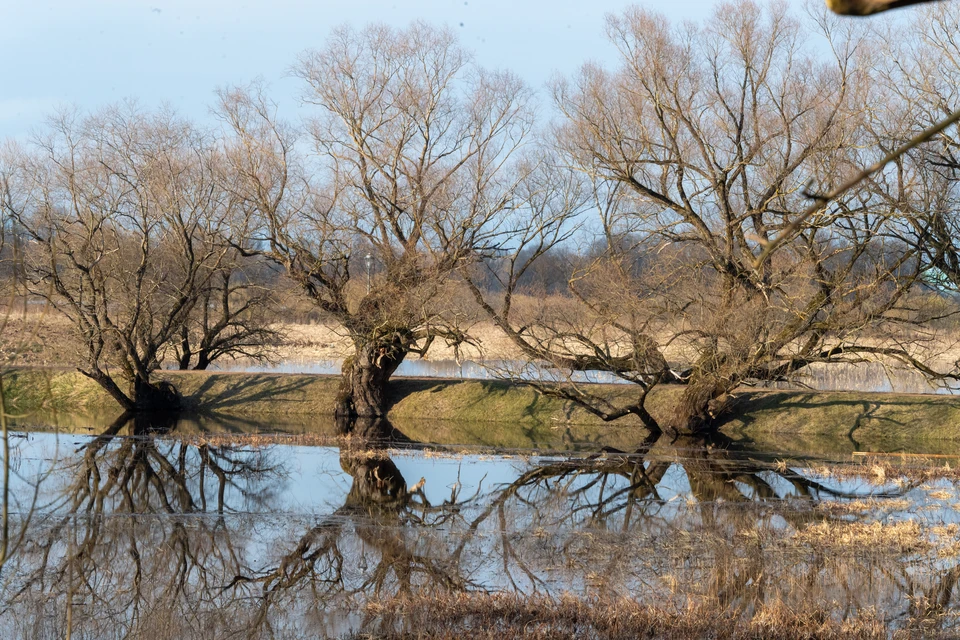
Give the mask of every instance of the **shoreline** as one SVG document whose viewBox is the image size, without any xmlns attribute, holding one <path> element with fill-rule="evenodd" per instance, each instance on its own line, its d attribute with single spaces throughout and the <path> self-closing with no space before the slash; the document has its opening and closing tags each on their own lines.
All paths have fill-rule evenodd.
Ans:
<svg viewBox="0 0 960 640">
<path fill-rule="evenodd" d="M 719 431 L 737 440 L 768 441 L 787 439 L 806 443 L 847 441 L 856 448 L 880 447 L 895 451 L 898 442 L 907 440 L 960 441 L 960 398 L 953 396 L 875 392 L 830 392 L 745 389 L 737 392 L 733 410 L 720 421 Z M 606 423 L 569 401 L 544 396 L 530 387 L 505 381 L 422 378 L 396 378 L 390 382 L 388 419 L 400 423 L 428 420 L 435 421 L 496 424 L 501 431 L 504 426 L 558 428 L 564 426 L 587 426 L 602 429 L 644 432 L 641 423 L 634 415 Z M 158 376 L 175 384 L 184 396 L 188 411 L 217 415 L 263 419 L 331 417 L 340 376 L 317 374 L 279 374 L 164 371 Z M 8 371 L 4 376 L 7 410 L 19 414 L 54 412 L 120 415 L 116 403 L 95 382 L 72 370 L 31 368 Z M 654 389 L 648 400 L 648 409 L 658 419 L 683 387 L 666 385 Z M 626 385 L 595 385 L 612 399 L 628 397 L 634 389 Z"/>
</svg>

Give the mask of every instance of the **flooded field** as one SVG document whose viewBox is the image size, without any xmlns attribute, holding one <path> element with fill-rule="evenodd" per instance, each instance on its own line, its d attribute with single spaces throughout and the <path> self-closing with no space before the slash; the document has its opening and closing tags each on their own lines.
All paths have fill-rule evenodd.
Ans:
<svg viewBox="0 0 960 640">
<path fill-rule="evenodd" d="M 896 455 L 871 458 L 763 451 L 732 442 L 634 438 L 633 446 L 616 451 L 599 443 L 542 442 L 541 450 L 507 451 L 470 441 L 428 446 L 414 442 L 389 446 L 338 438 L 325 428 L 273 436 L 263 427 L 239 432 L 235 425 L 181 421 L 172 425 L 113 424 L 90 435 L 20 431 L 12 434 L 14 511 L 10 525 L 20 543 L 1 573 L 0 637 L 9 638 L 361 637 L 420 632 L 434 608 L 456 603 L 454 621 L 447 610 L 441 623 L 464 629 L 481 624 L 466 604 L 477 598 L 524 596 L 523 602 L 618 604 L 682 618 L 691 612 L 749 626 L 768 620 L 771 611 L 809 612 L 816 624 L 927 635 L 958 633 L 955 589 L 960 569 L 960 458 Z M 584 616 L 563 621 L 565 633 L 597 637 L 622 637 Z M 674 637 L 667 627 L 652 637 Z M 543 622 L 523 621 L 532 632 Z"/>
</svg>

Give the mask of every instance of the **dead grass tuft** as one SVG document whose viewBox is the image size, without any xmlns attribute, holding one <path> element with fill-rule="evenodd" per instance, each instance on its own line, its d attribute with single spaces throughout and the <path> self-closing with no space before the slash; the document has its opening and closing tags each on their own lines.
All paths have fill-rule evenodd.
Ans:
<svg viewBox="0 0 960 640">
<path fill-rule="evenodd" d="M 865 480 L 875 485 L 884 485 L 892 483 L 923 483 L 938 480 L 960 481 L 960 460 L 947 460 L 904 455 L 896 457 L 889 456 L 877 457 L 865 457 L 851 464 L 824 465 L 815 469 L 815 473 L 821 477 L 844 480 L 849 479 Z"/>
<path fill-rule="evenodd" d="M 823 521 L 808 526 L 796 532 L 791 538 L 792 542 L 824 549 L 836 550 L 846 548 L 858 551 L 873 552 L 896 552 L 903 553 L 924 551 L 930 547 L 931 543 L 924 534 L 919 524 L 913 521 L 905 521 L 886 523 L 877 521 L 871 523 Z"/>
<path fill-rule="evenodd" d="M 833 640 L 887 638 L 887 631 L 879 618 L 871 612 L 865 612 L 853 620 L 837 621 L 817 608 L 804 609 L 778 604 L 762 606 L 751 616 L 736 611 L 730 612 L 712 603 L 690 603 L 685 608 L 643 604 L 631 599 L 530 596 L 491 594 L 431 594 L 396 598 L 367 605 L 367 614 L 382 621 L 399 620 L 393 629 L 381 630 L 374 636 L 359 634 L 354 638 L 461 638 L 467 633 L 472 640 L 503 640 L 511 638 L 551 639 L 556 638 L 601 638 L 613 640 L 641 638 L 686 640 L 706 637 L 727 640 L 777 640 L 784 639 Z"/>
<path fill-rule="evenodd" d="M 839 501 L 829 500 L 818 503 L 816 507 L 817 511 L 834 516 L 839 515 L 861 515 L 880 510 L 887 511 L 908 511 L 914 504 L 909 500 L 901 498 L 868 498 L 848 501 Z"/>
<path fill-rule="evenodd" d="M 298 434 L 254 433 L 247 434 L 227 433 L 220 434 L 212 433 L 203 433 L 168 436 L 164 436 L 195 446 L 264 448 L 276 445 L 301 446 L 339 446 L 344 439 L 324 434 Z"/>
</svg>

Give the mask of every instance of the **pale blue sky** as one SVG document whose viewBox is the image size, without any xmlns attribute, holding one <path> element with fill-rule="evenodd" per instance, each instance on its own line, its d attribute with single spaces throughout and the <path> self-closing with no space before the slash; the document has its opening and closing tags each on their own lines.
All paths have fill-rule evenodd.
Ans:
<svg viewBox="0 0 960 640">
<path fill-rule="evenodd" d="M 204 119 L 216 86 L 264 77 L 288 114 L 292 115 L 297 81 L 283 76 L 299 51 L 320 45 L 332 27 L 346 22 L 360 26 L 377 20 L 402 27 L 417 18 L 454 27 L 484 66 L 511 68 L 540 89 L 553 72 L 570 73 L 586 60 L 609 61 L 613 52 L 603 36 L 603 17 L 630 4 L 623 0 L 414 0 L 349 0 L 345 1 L 245 0 L 0 0 L 0 59 L 4 67 L 0 79 L 0 138 L 24 135 L 58 104 L 75 104 L 86 109 L 132 96 L 150 107 L 166 101 L 187 116 Z M 713 0 L 646 1 L 676 19 L 701 20 L 712 12 Z"/>
</svg>

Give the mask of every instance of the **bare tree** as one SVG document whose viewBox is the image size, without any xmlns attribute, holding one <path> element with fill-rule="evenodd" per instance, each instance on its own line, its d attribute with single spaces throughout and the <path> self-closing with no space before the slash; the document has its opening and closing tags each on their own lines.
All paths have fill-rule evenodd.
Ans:
<svg viewBox="0 0 960 640">
<path fill-rule="evenodd" d="M 738 385 L 787 379 L 812 364 L 888 359 L 938 377 L 925 361 L 913 336 L 893 329 L 898 326 L 918 326 L 932 315 L 911 295 L 925 272 L 919 239 L 896 218 L 897 208 L 861 184 L 826 200 L 819 197 L 873 159 L 866 115 L 872 94 L 869 73 L 855 53 L 864 45 L 861 31 L 821 15 L 816 22 L 832 53 L 828 61 L 805 55 L 803 28 L 780 3 L 763 9 L 751 2 L 739 2 L 714 15 L 703 27 L 671 28 L 664 17 L 636 8 L 608 18 L 608 36 L 621 52 L 621 66 L 613 73 L 588 64 L 576 78 L 555 85 L 555 100 L 564 117 L 557 139 L 572 164 L 594 180 L 609 255 L 570 280 L 570 291 L 587 312 L 571 322 L 518 326 L 507 303 L 486 300 L 487 311 L 530 357 L 551 368 L 549 375 L 522 375 L 548 392 L 576 401 L 608 421 L 634 414 L 651 430 L 712 431 Z M 639 386 L 639 395 L 621 404 L 596 395 L 574 372 L 600 369 Z M 666 414 L 656 420 L 644 406 L 650 390 L 665 381 L 686 385 Z M 625 245 L 650 256 L 641 273 L 630 266 Z M 794 225 L 812 198 L 820 203 L 813 214 Z M 792 225 L 796 230 L 776 243 L 770 241 Z"/>
<path fill-rule="evenodd" d="M 955 38 L 960 19 L 960 4 L 946 3 L 918 11 L 910 22 L 885 23 L 876 30 L 877 50 L 875 68 L 879 79 L 877 98 L 883 106 L 872 119 L 873 144 L 883 152 L 915 137 L 918 131 L 929 127 L 958 110 L 960 99 L 957 88 L 960 77 L 960 47 Z M 925 273 L 925 283 L 937 292 L 960 290 L 960 137 L 955 126 L 945 128 L 929 141 L 897 156 L 888 169 L 875 175 L 870 182 L 873 191 L 896 209 L 911 233 L 903 239 L 917 245 L 919 258 L 929 267 Z"/>
<path fill-rule="evenodd" d="M 499 223 L 511 208 L 515 187 L 523 170 L 517 159 L 532 127 L 531 94 L 514 75 L 478 69 L 450 32 L 418 23 L 402 31 L 376 25 L 357 33 L 348 28 L 336 29 L 323 49 L 302 54 L 293 72 L 305 82 L 304 101 L 319 108 L 319 115 L 308 123 L 315 154 L 308 168 L 298 154 L 294 133 L 275 120 L 273 107 L 257 89 L 223 92 L 220 111 L 236 136 L 232 150 L 235 198 L 247 212 L 247 235 L 242 246 L 247 253 L 264 255 L 279 264 L 318 307 L 342 326 L 356 349 L 344 365 L 338 415 L 378 416 L 386 411 L 385 386 L 408 353 L 423 354 L 437 336 L 457 345 L 466 338 L 459 324 L 432 301 L 462 264 L 493 251 L 505 237 Z"/>
<path fill-rule="evenodd" d="M 2 205 L 30 239 L 26 260 L 31 292 L 44 298 L 74 325 L 82 346 L 80 372 L 99 383 L 126 411 L 178 409 L 180 398 L 171 384 L 154 380 L 164 349 L 179 337 L 181 328 L 221 267 L 227 247 L 216 240 L 227 217 L 227 203 L 215 174 L 215 148 L 205 136 L 170 112 L 147 114 L 130 105 L 105 109 L 89 117 L 64 112 L 51 119 L 47 131 L 9 157 L 4 169 L 6 194 Z"/>
<path fill-rule="evenodd" d="M 274 349 L 283 340 L 283 333 L 273 321 L 275 314 L 270 310 L 281 303 L 269 285 L 275 276 L 263 261 L 242 256 L 232 248 L 224 257 L 220 267 L 200 293 L 197 303 L 180 330 L 180 340 L 173 345 L 173 356 L 180 370 L 205 370 L 215 361 L 225 359 L 244 359 L 255 362 L 266 362 L 270 360 Z"/>
</svg>

